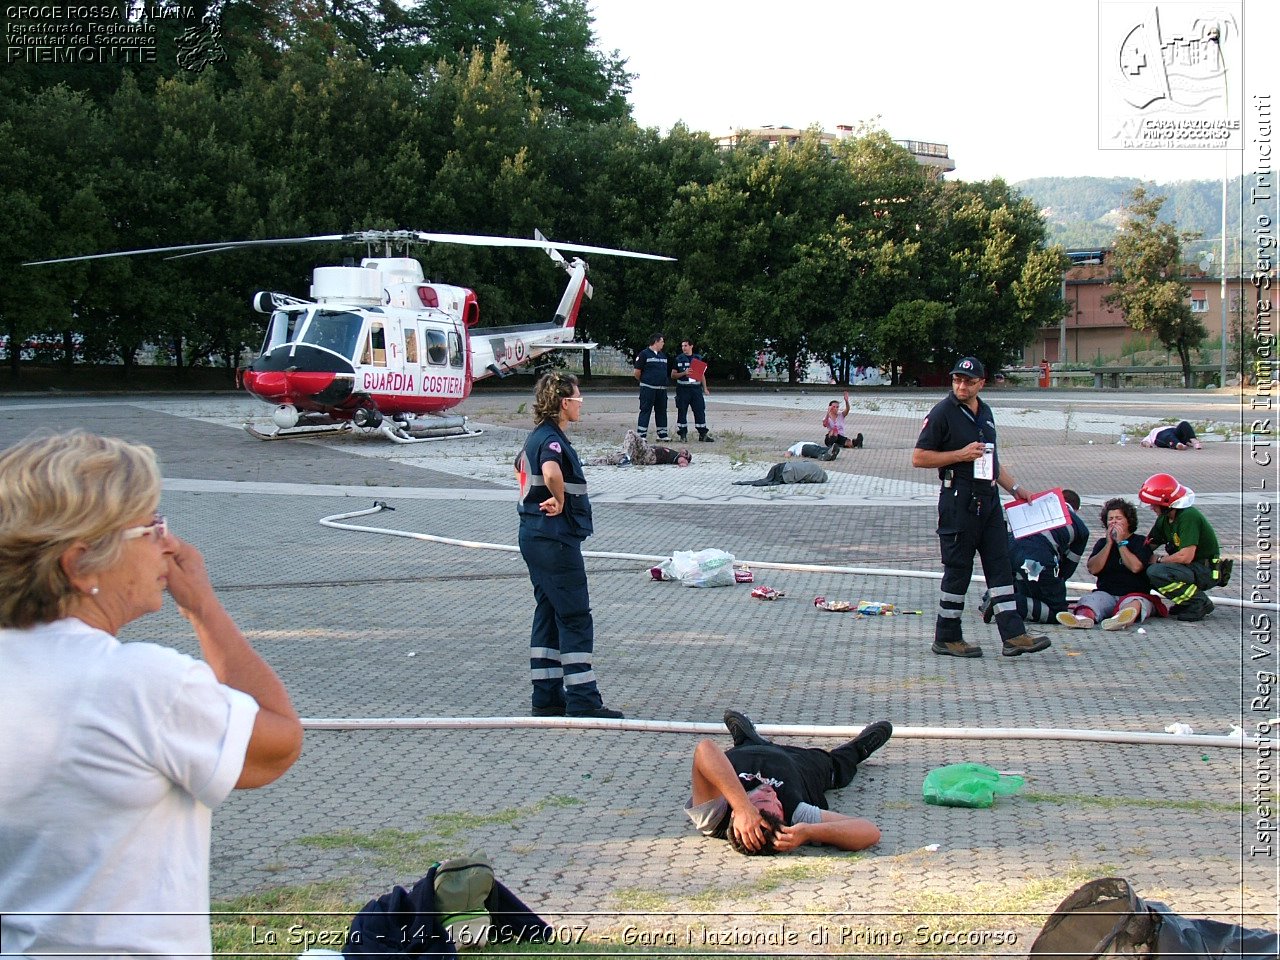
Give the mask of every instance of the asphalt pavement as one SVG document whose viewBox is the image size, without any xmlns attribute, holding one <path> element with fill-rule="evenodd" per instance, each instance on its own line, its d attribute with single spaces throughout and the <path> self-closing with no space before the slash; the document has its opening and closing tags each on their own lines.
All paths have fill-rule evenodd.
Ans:
<svg viewBox="0 0 1280 960">
<path fill-rule="evenodd" d="M 586 548 L 615 556 L 587 560 L 596 629 L 596 670 L 605 701 L 633 719 L 706 726 L 683 732 L 528 723 L 527 641 L 533 598 L 523 563 L 512 547 L 517 528 L 512 462 L 528 427 L 528 380 L 517 390 L 485 390 L 462 406 L 483 436 L 407 447 L 359 436 L 260 443 L 238 427 L 267 410 L 246 397 L 11 397 L 0 408 L 0 445 L 40 427 L 90 429 L 153 444 L 163 461 L 165 511 L 176 532 L 202 548 L 223 601 L 310 720 L 416 720 L 387 729 L 309 729 L 302 760 L 276 785 L 234 794 L 215 814 L 211 884 L 215 899 L 322 882 L 358 902 L 419 878 L 436 858 L 478 849 L 488 853 L 501 880 L 573 939 L 634 946 L 774 952 L 1024 954 L 1049 909 L 1085 879 L 1116 875 L 1180 913 L 1276 928 L 1275 757 L 1270 749 L 1276 618 L 1224 604 L 1200 624 L 1161 620 L 1117 634 L 1046 627 L 1054 646 L 1041 654 L 1003 659 L 995 629 L 980 622 L 975 583 L 964 616 L 965 637 L 986 650 L 983 660 L 942 659 L 929 652 L 937 587 L 936 480 L 909 465 L 914 438 L 938 391 L 856 391 L 849 423 L 867 442 L 828 465 L 828 484 L 773 489 L 732 485 L 764 474 L 793 442 L 817 438 L 829 390 L 714 393 L 707 407 L 715 444 L 690 443 L 691 467 L 590 467 L 596 531 Z M 1224 597 L 1277 599 L 1270 585 L 1276 481 L 1272 426 L 1252 427 L 1256 413 L 1231 392 L 988 391 L 1001 431 L 1001 456 L 1025 488 L 1075 487 L 1092 531 L 1104 500 L 1135 494 L 1146 475 L 1167 470 L 1192 487 L 1237 569 Z M 874 819 L 884 834 L 879 846 L 855 855 L 814 847 L 780 858 L 746 858 L 693 832 L 683 815 L 693 746 L 703 734 L 730 745 L 719 719 L 732 706 L 762 724 L 823 727 L 795 741 L 830 746 L 866 723 L 888 717 L 902 732 L 862 767 L 850 787 L 828 795 L 833 809 Z M 727 550 L 786 598 L 754 601 L 747 585 L 703 591 L 651 580 L 646 558 L 711 547 Z M 1024 775 L 1024 790 L 986 810 L 926 806 L 920 786 L 930 768 L 965 760 Z M 1238 726 L 1264 738 L 1258 746 L 1153 745 L 1002 737 L 1027 728 L 1156 733 L 1177 722 L 1216 736 Z M 635 396 L 586 388 L 584 420 L 573 436 L 584 459 L 614 451 L 634 415 Z M 1208 428 L 1203 451 L 1154 451 L 1117 443 L 1123 431 L 1182 417 Z M 173 604 L 128 628 L 124 638 L 197 649 Z M 377 499 L 395 508 L 352 523 L 464 542 L 468 545 L 321 527 L 320 518 L 367 508 Z M 867 617 L 816 610 L 815 597 L 886 601 L 923 615 Z M 823 565 L 822 573 L 759 564 Z"/>
</svg>

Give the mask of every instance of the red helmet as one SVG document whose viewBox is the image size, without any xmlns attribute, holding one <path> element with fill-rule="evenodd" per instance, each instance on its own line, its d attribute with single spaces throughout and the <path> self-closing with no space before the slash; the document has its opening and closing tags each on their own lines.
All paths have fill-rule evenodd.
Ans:
<svg viewBox="0 0 1280 960">
<path fill-rule="evenodd" d="M 1179 482 L 1170 474 L 1162 473 L 1150 476 L 1143 484 L 1138 495 L 1140 500 L 1147 504 L 1168 508 L 1181 509 L 1191 506 L 1196 496 L 1192 490 Z"/>
</svg>

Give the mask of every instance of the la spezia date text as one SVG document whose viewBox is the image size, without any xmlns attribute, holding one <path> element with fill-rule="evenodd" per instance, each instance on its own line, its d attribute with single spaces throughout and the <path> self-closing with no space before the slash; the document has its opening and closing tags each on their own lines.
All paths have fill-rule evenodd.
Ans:
<svg viewBox="0 0 1280 960">
<path fill-rule="evenodd" d="M 930 947 L 990 947 L 1015 946 L 1019 939 L 1017 931 L 1006 929 L 946 929 L 920 924 L 908 929 L 893 929 L 863 925 L 820 925 L 804 929 L 785 922 L 762 927 L 739 927 L 705 925 L 682 930 L 652 929 L 627 924 L 619 933 L 596 936 L 596 941 L 638 947 L 691 947 L 778 948 L 807 946 Z M 344 928 L 316 929 L 304 924 L 295 924 L 281 930 L 251 925 L 250 942 L 256 945 L 286 945 L 308 949 L 316 947 L 339 949 L 358 942 L 360 935 Z M 588 941 L 586 924 L 561 924 L 548 927 L 545 935 L 532 938 L 543 944 L 582 944 Z M 430 933 L 425 927 L 418 930 L 403 927 L 375 938 L 381 943 L 398 940 L 406 944 L 419 942 Z"/>
<path fill-rule="evenodd" d="M 785 922 L 763 927 L 741 927 L 705 925 L 678 930 L 655 930 L 633 925 L 624 926 L 619 933 L 599 936 L 598 941 L 645 947 L 688 947 L 781 948 L 806 946 L 935 947 L 992 947 L 1017 945 L 1017 931 L 1006 929 L 939 929 L 923 923 L 908 929 L 891 929 L 866 925 L 826 924 L 804 928 Z"/>
</svg>

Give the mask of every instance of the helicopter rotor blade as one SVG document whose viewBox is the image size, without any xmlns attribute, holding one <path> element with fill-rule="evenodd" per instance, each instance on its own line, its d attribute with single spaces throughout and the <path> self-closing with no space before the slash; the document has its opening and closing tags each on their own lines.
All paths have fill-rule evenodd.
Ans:
<svg viewBox="0 0 1280 960">
<path fill-rule="evenodd" d="M 406 244 L 434 242 L 476 246 L 532 248 L 545 250 L 556 260 L 559 250 L 673 262 L 673 257 L 595 246 L 554 242 L 537 233 L 536 240 L 493 236 L 432 233 L 404 230 L 368 230 L 345 234 L 178 245 L 24 262 L 24 266 L 42 265 L 161 253 L 175 254 L 171 259 L 257 247 L 323 242 L 344 242 Z"/>
<path fill-rule="evenodd" d="M 23 266 L 51 264 L 160 253 L 172 253 L 178 251 L 191 251 L 177 256 L 189 256 L 204 253 L 222 252 L 244 247 L 291 244 L 313 242 L 340 242 L 358 238 L 351 235 L 329 235 L 301 238 L 287 238 L 183 245 L 140 249 L 90 255 L 25 262 Z M 165 259 L 175 259 L 179 257 L 171 257 Z"/>
<path fill-rule="evenodd" d="M 475 235 L 441 234 L 420 232 L 415 235 L 420 241 L 479 246 L 508 247 L 518 247 L 544 249 L 551 247 L 557 250 L 618 256 L 663 261 L 675 261 L 673 257 L 596 246 L 557 242 L 546 238 L 538 239 L 528 239 Z"/>
</svg>

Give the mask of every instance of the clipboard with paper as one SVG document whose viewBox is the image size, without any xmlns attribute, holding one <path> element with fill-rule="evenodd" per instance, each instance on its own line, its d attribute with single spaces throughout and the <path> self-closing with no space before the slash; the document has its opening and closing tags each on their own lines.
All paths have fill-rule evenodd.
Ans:
<svg viewBox="0 0 1280 960">
<path fill-rule="evenodd" d="M 1014 537 L 1018 538 L 1066 526 L 1071 523 L 1068 505 L 1063 496 L 1061 488 L 1055 488 L 1039 494 L 1026 502 L 1016 502 L 1006 505 L 1005 510 L 1007 520 Z"/>
</svg>

